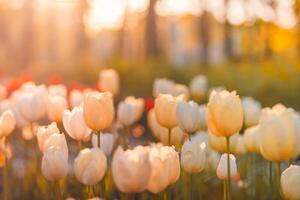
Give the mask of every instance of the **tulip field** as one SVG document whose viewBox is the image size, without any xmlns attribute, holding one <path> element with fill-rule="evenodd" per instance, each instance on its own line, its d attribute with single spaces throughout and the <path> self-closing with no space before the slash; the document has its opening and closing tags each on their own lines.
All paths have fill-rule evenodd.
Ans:
<svg viewBox="0 0 300 200">
<path fill-rule="evenodd" d="M 98 80 L 91 86 L 72 88 L 62 83 L 36 83 L 31 80 L 25 80 L 13 89 L 7 85 L 0 85 L 0 172 L 1 180 L 0 194 L 2 200 L 29 200 L 42 199 L 68 200 L 95 199 L 146 200 L 150 199 L 173 200 L 185 200 L 189 199 L 202 200 L 275 200 L 279 199 L 300 200 L 300 167 L 297 158 L 300 153 L 300 114 L 294 109 L 278 102 L 273 105 L 265 106 L 253 97 L 240 95 L 238 91 L 227 90 L 225 86 L 209 87 L 208 78 L 205 74 L 196 74 L 186 83 L 179 83 L 167 78 L 155 78 L 152 84 L 152 97 L 138 97 L 133 93 L 124 94 L 121 88 L 127 86 L 117 69 L 100 69 Z"/>
</svg>

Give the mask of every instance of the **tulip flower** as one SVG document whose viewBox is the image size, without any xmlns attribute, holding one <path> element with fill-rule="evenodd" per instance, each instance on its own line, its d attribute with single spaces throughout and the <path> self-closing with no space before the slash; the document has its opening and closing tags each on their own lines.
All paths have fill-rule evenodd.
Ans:
<svg viewBox="0 0 300 200">
<path fill-rule="evenodd" d="M 241 100 L 244 112 L 244 123 L 246 127 L 248 127 L 253 126 L 258 124 L 261 111 L 261 104 L 257 101 L 250 97 L 243 97 Z"/>
<path fill-rule="evenodd" d="M 46 148 L 45 143 L 46 145 L 46 142 L 51 135 L 55 133 L 60 133 L 59 129 L 58 128 L 56 123 L 54 122 L 53 122 L 47 126 L 39 126 L 37 130 L 37 139 L 39 147 L 39 149 L 43 152 L 44 152 Z"/>
<path fill-rule="evenodd" d="M 194 98 L 197 100 L 201 100 L 205 95 L 207 90 L 207 78 L 203 75 L 197 75 L 191 80 L 190 85 L 190 90 L 193 97 Z"/>
<path fill-rule="evenodd" d="M 83 92 L 82 92 L 79 90 L 73 90 L 70 92 L 69 99 L 70 107 L 73 108 L 77 106 L 80 106 L 82 103 L 84 99 L 84 95 Z"/>
<path fill-rule="evenodd" d="M 180 169 L 179 158 L 178 154 L 175 150 L 174 147 L 165 146 L 159 145 L 161 144 L 157 144 L 155 145 L 151 145 L 149 148 L 149 159 L 151 166 L 151 173 L 149 181 L 147 186 L 147 190 L 155 194 L 159 193 L 163 191 L 170 185 L 174 183 L 178 180 L 180 173 Z"/>
<path fill-rule="evenodd" d="M 118 118 L 118 119 L 123 125 L 128 127 L 132 125 L 139 120 L 142 116 L 144 108 L 144 101 L 142 98 L 128 97 L 125 99 L 126 100 L 119 103 L 117 114 Z"/>
<path fill-rule="evenodd" d="M 116 70 L 112 69 L 109 69 L 105 70 L 101 70 L 99 74 L 99 81 L 98 83 L 102 92 L 110 92 L 114 97 L 118 95 L 119 91 L 120 83 L 119 76 Z"/>
<path fill-rule="evenodd" d="M 236 160 L 234 156 L 235 155 L 230 154 L 229 156 L 227 154 L 222 154 L 221 158 L 220 159 L 218 167 L 216 172 L 218 177 L 220 180 L 224 180 L 228 179 L 228 166 L 227 161 L 228 157 L 229 157 L 230 167 L 230 176 L 233 177 L 237 174 L 237 169 Z"/>
<path fill-rule="evenodd" d="M 181 165 L 186 172 L 192 174 L 201 172 L 205 167 L 206 159 L 206 145 L 203 141 L 193 138 L 190 140 L 186 140 L 184 144 L 183 145 L 181 152 Z"/>
<path fill-rule="evenodd" d="M 79 141 L 83 141 L 90 136 L 91 132 L 91 129 L 88 128 L 85 122 L 83 112 L 83 108 L 81 107 L 75 107 L 71 110 L 73 111 L 66 110 L 64 111 L 63 116 L 63 124 L 66 131 L 69 135 L 69 136 L 75 140 Z"/>
<path fill-rule="evenodd" d="M 252 126 L 254 127 L 247 128 L 244 133 L 244 140 L 245 146 L 247 150 L 248 151 L 252 153 L 260 153 L 260 131 L 259 126 Z"/>
<path fill-rule="evenodd" d="M 180 84 L 175 84 L 175 91 L 174 96 L 178 96 L 182 95 L 185 97 L 182 97 L 186 100 L 188 100 L 190 98 L 189 89 L 186 85 Z"/>
<path fill-rule="evenodd" d="M 118 147 L 114 154 L 112 161 L 112 170 L 113 178 L 117 188 L 124 193 L 131 193 L 140 192 L 144 191 L 147 187 L 150 177 L 151 169 L 151 165 L 149 160 L 149 156 L 146 147 L 138 146 L 133 149 L 129 149 L 124 151 L 122 147 Z"/>
<path fill-rule="evenodd" d="M 108 133 L 103 133 L 101 134 L 100 135 L 100 147 L 103 151 L 104 153 L 107 157 L 111 155 L 112 153 L 112 152 L 114 145 L 114 136 L 112 134 Z M 98 147 L 97 142 L 97 135 L 93 134 L 92 137 L 92 141 L 93 147 Z"/>
<path fill-rule="evenodd" d="M 104 176 L 106 171 L 107 165 L 107 160 L 102 150 L 98 148 L 94 148 L 90 149 L 87 148 L 80 151 L 79 155 L 75 158 L 74 163 L 74 172 L 77 179 L 77 180 L 86 185 L 88 185 L 92 186 L 97 184 Z"/>
<path fill-rule="evenodd" d="M 280 181 L 282 194 L 283 194 L 284 198 L 288 200 L 299 200 L 300 198 L 300 166 L 294 165 L 292 165 L 290 166 L 282 172 Z"/>
<path fill-rule="evenodd" d="M 16 122 L 13 114 L 11 110 L 8 110 L 1 114 L 0 119 L 0 138 L 5 137 L 6 137 L 11 134 L 12 131 L 14 130 Z"/>
<path fill-rule="evenodd" d="M 163 78 L 158 78 L 160 79 L 155 79 L 153 87 L 153 96 L 158 98 L 159 94 L 171 94 L 171 95 L 175 94 L 176 90 L 176 86 L 174 81 Z"/>
<path fill-rule="evenodd" d="M 61 84 L 56 84 L 58 85 L 50 85 L 48 88 L 48 92 L 50 96 L 60 96 L 66 98 L 67 96 L 67 89 L 65 85 Z"/>
<path fill-rule="evenodd" d="M 46 151 L 53 146 L 58 148 L 62 150 L 66 157 L 68 157 L 68 148 L 65 136 L 64 134 L 54 133 L 55 134 L 51 134 L 45 142 L 44 145 L 43 153 L 45 154 Z"/>
<path fill-rule="evenodd" d="M 179 126 L 183 131 L 184 132 L 191 134 L 197 131 L 200 127 L 200 117 L 199 106 L 194 102 L 193 101 L 187 102 L 181 101 L 183 102 L 179 102 L 176 109 L 176 116 L 177 122 Z"/>
<path fill-rule="evenodd" d="M 66 177 L 68 170 L 68 157 L 65 155 L 63 150 L 59 148 L 52 146 L 44 153 L 42 160 L 42 164 L 41 168 L 43 176 L 49 181 L 55 181 L 57 185 L 57 186 L 60 190 L 59 186 L 58 181 Z M 61 199 L 58 197 L 57 197 L 57 198 Z"/>
<path fill-rule="evenodd" d="M 92 92 L 88 94 L 87 94 L 84 100 L 84 116 L 87 126 L 98 134 L 98 147 L 100 147 L 100 132 L 110 127 L 113 121 L 114 115 L 114 108 L 113 101 L 111 93 L 107 92 L 103 93 L 96 92 Z"/>
<path fill-rule="evenodd" d="M 177 126 L 176 111 L 177 106 L 180 101 L 182 100 L 183 96 L 175 97 L 171 95 L 167 94 L 161 94 L 156 98 L 155 102 L 155 106 L 154 107 L 156 118 L 159 124 L 164 127 L 169 129 L 169 144 L 170 146 L 171 138 L 171 129 Z"/>
<path fill-rule="evenodd" d="M 51 121 L 55 121 L 57 123 L 62 122 L 62 117 L 65 109 L 67 109 L 67 102 L 65 98 L 61 96 L 55 95 L 57 96 L 51 96 L 51 94 L 48 98 L 47 105 L 47 111 L 48 117 Z"/>
<path fill-rule="evenodd" d="M 287 108 L 282 105 L 277 105 L 272 108 L 267 108 L 263 109 L 261 115 L 259 125 L 260 131 L 260 151 L 263 157 L 268 160 L 274 162 L 280 162 L 288 160 L 293 158 L 299 154 L 299 145 L 298 143 L 300 131 L 299 126 L 299 120 L 296 118 L 294 110 Z"/>
</svg>

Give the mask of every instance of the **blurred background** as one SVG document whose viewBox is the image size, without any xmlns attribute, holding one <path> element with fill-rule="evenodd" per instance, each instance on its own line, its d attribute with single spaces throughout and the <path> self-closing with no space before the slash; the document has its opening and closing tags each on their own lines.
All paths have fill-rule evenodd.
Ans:
<svg viewBox="0 0 300 200">
<path fill-rule="evenodd" d="M 0 74 L 3 82 L 8 82 L 21 77 L 35 80 L 39 82 L 52 81 L 61 81 L 65 83 L 70 83 L 77 81 L 87 84 L 95 84 L 98 77 L 98 73 L 101 68 L 108 67 L 116 68 L 120 74 L 123 89 L 122 93 L 144 96 L 151 96 L 153 80 L 157 77 L 167 77 L 181 83 L 187 83 L 194 76 L 199 73 L 207 75 L 210 86 L 224 86 L 230 90 L 238 90 L 239 95 L 252 95 L 266 105 L 280 102 L 300 110 L 300 61 L 300 0 L 108 0 L 0 0 Z"/>
</svg>

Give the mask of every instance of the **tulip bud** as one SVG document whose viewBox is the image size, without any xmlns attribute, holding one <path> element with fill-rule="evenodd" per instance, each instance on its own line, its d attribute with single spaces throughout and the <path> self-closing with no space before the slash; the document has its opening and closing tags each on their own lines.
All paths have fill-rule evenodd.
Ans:
<svg viewBox="0 0 300 200">
<path fill-rule="evenodd" d="M 0 119 L 0 138 L 5 137 L 6 137 L 11 134 L 12 131 L 14 130 L 16 122 L 13 114 L 11 110 L 8 110 L 1 114 Z"/>
<path fill-rule="evenodd" d="M 149 181 L 147 186 L 147 190 L 151 192 L 156 194 L 161 192 L 165 190 L 168 186 L 174 183 L 178 180 L 180 173 L 180 169 L 179 158 L 178 154 L 175 150 L 174 147 L 165 146 L 159 145 L 161 144 L 157 144 L 155 145 L 151 145 L 149 148 L 149 158 L 151 166 L 151 173 Z"/>
<path fill-rule="evenodd" d="M 103 151 L 104 153 L 107 157 L 111 155 L 113 149 L 114 143 L 114 138 L 112 134 L 108 133 L 104 133 L 100 134 L 100 147 Z M 98 135 L 94 134 L 92 136 L 92 141 L 93 147 L 98 147 L 97 144 L 97 136 Z"/>
<path fill-rule="evenodd" d="M 207 88 L 207 78 L 203 75 L 197 75 L 191 80 L 190 85 L 190 90 L 193 97 L 193 98 L 198 99 L 202 99 L 205 95 Z"/>
<path fill-rule="evenodd" d="M 107 165 L 107 160 L 102 150 L 98 148 L 94 148 L 90 149 L 87 148 L 80 151 L 79 155 L 75 158 L 74 163 L 74 172 L 77 179 L 77 180 L 86 185 L 88 185 L 92 186 L 97 184 L 104 176 L 106 171 Z"/>
<path fill-rule="evenodd" d="M 243 97 L 241 100 L 244 112 L 244 122 L 246 127 L 248 127 L 253 126 L 258 124 L 261 111 L 261 104 L 257 101 L 250 97 Z"/>
<path fill-rule="evenodd" d="M 83 112 L 83 108 L 81 107 L 74 107 L 71 112 L 69 110 L 65 110 L 63 116 L 63 124 L 66 131 L 69 135 L 69 136 L 75 140 L 82 141 L 83 141 L 87 138 L 88 138 L 91 133 L 91 131 L 87 126 L 84 119 Z"/>
<path fill-rule="evenodd" d="M 175 83 L 174 81 L 163 78 L 158 78 L 160 79 L 155 79 L 153 87 L 153 96 L 158 98 L 159 94 L 171 94 L 171 95 L 175 94 L 176 88 Z"/>
<path fill-rule="evenodd" d="M 61 96 L 55 95 L 57 96 L 51 96 L 51 94 L 48 98 L 47 106 L 47 110 L 48 118 L 52 121 L 54 121 L 58 123 L 62 121 L 62 118 L 64 110 L 67 109 L 67 102 L 65 98 Z"/>
<path fill-rule="evenodd" d="M 244 133 L 244 140 L 245 146 L 247 150 L 248 151 L 252 153 L 260 153 L 260 130 L 258 126 L 254 126 L 254 127 L 247 128 Z"/>
<path fill-rule="evenodd" d="M 124 151 L 122 147 L 118 147 L 114 154 L 112 162 L 112 172 L 114 181 L 117 187 L 121 192 L 128 193 L 141 192 L 145 190 L 148 184 L 150 176 L 151 171 L 151 167 L 147 150 L 143 146 L 138 146 L 133 149 L 129 149 Z"/>
<path fill-rule="evenodd" d="M 126 100 L 119 103 L 117 115 L 119 120 L 122 124 L 126 126 L 130 126 L 132 125 L 139 120 L 142 116 L 144 108 L 144 101 L 142 98 L 128 97 L 125 99 Z"/>
<path fill-rule="evenodd" d="M 299 200 L 300 198 L 300 166 L 294 165 L 292 165 L 290 166 L 282 172 L 280 181 L 281 185 L 281 189 L 284 197 L 286 198 L 284 199 L 295 200 Z"/>
<path fill-rule="evenodd" d="M 110 92 L 113 96 L 117 96 L 119 92 L 120 83 L 119 76 L 116 70 L 112 69 L 107 69 L 109 70 L 102 70 L 99 74 L 99 85 L 102 92 Z"/>
<path fill-rule="evenodd" d="M 183 102 L 183 101 L 178 103 L 176 111 L 176 116 L 179 127 L 184 131 L 182 132 L 190 133 L 190 134 L 195 132 L 196 131 L 200 128 L 200 116 L 199 107 L 196 103 L 192 101 L 188 102 Z"/>
<path fill-rule="evenodd" d="M 50 85 L 48 88 L 48 92 L 50 96 L 60 96 L 64 98 L 68 97 L 67 96 L 67 90 L 66 86 L 62 84 L 57 84 L 59 85 Z"/>
<path fill-rule="evenodd" d="M 37 130 L 37 139 L 39 147 L 39 148 L 43 153 L 46 149 L 46 145 L 45 147 L 46 142 L 51 135 L 55 133 L 60 133 L 60 132 L 55 122 L 53 122 L 50 125 L 46 126 L 39 126 Z"/>
<path fill-rule="evenodd" d="M 81 91 L 77 90 L 72 90 L 70 93 L 69 97 L 70 107 L 72 108 L 76 106 L 80 106 L 84 99 L 84 95 Z"/>
<path fill-rule="evenodd" d="M 219 152 L 223 153 L 227 152 L 227 148 L 226 139 L 225 137 L 220 137 L 213 135 L 215 134 L 209 133 L 208 140 L 210 147 L 215 150 Z M 234 150 L 236 147 L 237 143 L 237 139 L 239 134 L 234 134 L 234 135 L 230 137 L 230 148 L 231 152 L 234 152 Z"/>
<path fill-rule="evenodd" d="M 229 92 L 225 90 L 221 92 L 213 92 L 210 96 L 209 102 L 207 106 L 208 110 L 207 111 L 207 119 L 208 127 L 211 132 L 212 133 L 217 136 L 229 137 L 234 134 L 239 132 L 241 130 L 243 123 L 243 111 L 240 99 L 236 94 L 236 92 Z"/>
<path fill-rule="evenodd" d="M 84 100 L 84 116 L 87 126 L 91 129 L 95 131 L 102 131 L 105 129 L 109 128 L 112 123 L 114 116 L 114 111 L 113 100 L 111 95 L 112 94 L 108 92 L 102 93 L 96 92 L 92 92 L 88 94 L 87 94 Z"/>
<path fill-rule="evenodd" d="M 68 167 L 68 159 L 63 150 L 57 147 L 51 146 L 53 147 L 48 148 L 44 154 L 42 160 L 42 173 L 47 180 L 50 181 L 58 181 L 63 178 L 67 175 Z"/>
<path fill-rule="evenodd" d="M 293 109 L 288 109 L 282 105 L 275 105 L 272 109 L 268 108 L 263 109 L 259 124 L 260 130 L 260 152 L 264 158 L 270 161 L 276 162 L 280 162 L 291 159 L 297 155 L 299 151 L 297 138 L 299 137 L 299 128 L 298 123 L 295 117 L 295 113 Z"/>
<path fill-rule="evenodd" d="M 219 179 L 222 180 L 227 180 L 228 177 L 227 172 L 227 164 L 228 154 L 222 154 L 221 158 L 220 159 L 218 167 L 216 172 Z M 230 177 L 234 177 L 237 173 L 237 169 L 236 160 L 234 156 L 235 155 L 230 154 L 229 156 L 230 168 Z"/>
<path fill-rule="evenodd" d="M 206 159 L 206 146 L 205 142 L 193 138 L 190 140 L 186 140 L 184 144 L 183 145 L 181 152 L 181 164 L 184 170 L 188 173 L 192 174 L 201 172 L 205 167 Z"/>
<path fill-rule="evenodd" d="M 53 146 L 62 150 L 66 157 L 68 158 L 68 148 L 65 136 L 64 134 L 54 133 L 55 134 L 51 134 L 45 142 L 43 152 L 44 153 L 51 147 Z"/>
<path fill-rule="evenodd" d="M 175 97 L 171 95 L 167 94 L 160 94 L 156 99 L 154 108 L 155 110 L 156 118 L 160 125 L 169 129 L 174 127 L 177 126 L 176 113 L 176 109 L 178 104 L 181 100 L 183 96 Z"/>
</svg>

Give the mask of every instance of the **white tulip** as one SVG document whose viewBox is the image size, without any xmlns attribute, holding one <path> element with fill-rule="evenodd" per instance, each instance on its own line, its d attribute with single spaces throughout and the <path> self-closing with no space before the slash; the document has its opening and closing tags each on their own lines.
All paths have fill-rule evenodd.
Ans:
<svg viewBox="0 0 300 200">
<path fill-rule="evenodd" d="M 114 136 L 110 133 L 101 133 L 100 136 L 100 147 L 103 151 L 107 157 L 111 155 L 114 145 Z M 94 134 L 92 136 L 92 141 L 93 147 L 98 147 L 97 142 L 97 136 L 98 135 Z"/>
<path fill-rule="evenodd" d="M 175 94 L 176 90 L 175 86 L 176 88 L 175 82 L 164 78 L 158 78 L 160 79 L 155 79 L 153 87 L 153 96 L 158 98 L 159 94 L 171 94 L 171 95 Z"/>
<path fill-rule="evenodd" d="M 244 112 L 244 122 L 246 127 L 248 127 L 253 126 L 258 124 L 260 116 L 261 110 L 261 104 L 257 101 L 255 100 L 251 97 L 243 97 L 241 100 Z"/>
<path fill-rule="evenodd" d="M 84 97 L 83 91 L 82 93 L 80 90 L 73 90 L 70 92 L 69 99 L 70 107 L 72 108 L 78 106 L 79 106 L 83 103 Z"/>
<path fill-rule="evenodd" d="M 101 70 L 99 74 L 99 79 L 98 83 L 102 92 L 110 92 L 113 96 L 117 96 L 119 92 L 120 85 L 120 81 L 119 76 L 116 70 L 112 69 L 108 69 L 106 70 Z"/>
<path fill-rule="evenodd" d="M 73 111 L 66 110 L 64 111 L 63 116 L 63 124 L 66 131 L 69 135 L 69 136 L 75 140 L 82 141 L 86 140 L 90 135 L 91 133 L 91 129 L 88 128 L 85 122 L 83 112 L 83 108 L 81 107 L 75 107 L 71 110 Z"/>
<path fill-rule="evenodd" d="M 117 114 L 119 120 L 122 124 L 126 126 L 130 126 L 132 125 L 139 120 L 142 116 L 144 108 L 144 101 L 142 98 L 128 97 L 125 100 L 119 103 Z"/>
<path fill-rule="evenodd" d="M 254 127 L 247 128 L 244 133 L 244 141 L 247 151 L 251 152 L 252 153 L 260 153 L 260 130 L 259 126 L 252 126 Z"/>
<path fill-rule="evenodd" d="M 290 166 L 282 172 L 280 181 L 281 185 L 281 189 L 284 197 L 289 200 L 299 200 L 300 198 L 300 166 L 294 165 L 292 165 Z"/>
<path fill-rule="evenodd" d="M 192 96 L 196 99 L 200 99 L 204 97 L 206 93 L 207 89 L 207 78 L 203 75 L 197 75 L 191 80 L 190 85 L 190 89 Z"/>
<path fill-rule="evenodd" d="M 200 115 L 199 108 L 198 104 L 192 101 L 189 102 L 185 102 L 183 101 L 178 103 L 176 111 L 176 116 L 177 122 L 179 126 L 183 131 L 190 134 L 196 132 L 200 127 Z"/>
<path fill-rule="evenodd" d="M 117 187 L 121 192 L 128 193 L 140 192 L 144 191 L 147 187 L 149 181 L 151 170 L 151 166 L 148 153 L 145 147 L 138 146 L 133 149 L 129 149 L 124 151 L 122 147 L 118 147 L 114 154 L 112 161 L 112 172 L 114 181 Z"/>
<path fill-rule="evenodd" d="M 39 126 L 37 130 L 37 139 L 39 147 L 39 148 L 42 152 L 46 151 L 46 145 L 45 147 L 46 142 L 51 135 L 55 133 L 60 133 L 59 129 L 58 128 L 56 123 L 54 122 L 53 122 L 47 126 Z"/>
<path fill-rule="evenodd" d="M 221 158 L 220 159 L 218 167 L 216 172 L 219 179 L 222 180 L 227 180 L 228 176 L 227 171 L 227 166 L 228 154 L 222 154 Z M 237 174 L 237 169 L 236 160 L 233 154 L 231 154 L 229 155 L 230 169 L 230 176 L 233 177 Z"/>
<path fill-rule="evenodd" d="M 77 179 L 78 180 L 83 184 L 92 186 L 97 184 L 104 176 L 106 171 L 107 165 L 107 160 L 102 150 L 98 148 L 94 148 L 90 149 L 87 148 L 80 151 L 79 155 L 75 158 L 74 163 L 74 172 Z"/>
<path fill-rule="evenodd" d="M 43 153 L 45 153 L 49 148 L 53 146 L 62 150 L 66 157 L 68 158 L 68 148 L 65 136 L 64 134 L 54 133 L 55 134 L 51 134 L 45 142 L 44 145 Z"/>
</svg>

